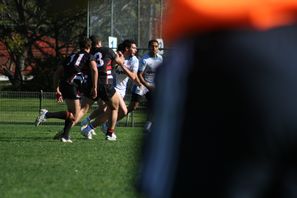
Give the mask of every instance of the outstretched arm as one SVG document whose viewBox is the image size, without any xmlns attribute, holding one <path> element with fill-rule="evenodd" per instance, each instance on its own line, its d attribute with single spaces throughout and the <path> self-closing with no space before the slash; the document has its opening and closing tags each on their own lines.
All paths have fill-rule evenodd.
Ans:
<svg viewBox="0 0 297 198">
<path fill-rule="evenodd" d="M 53 86 L 56 91 L 56 99 L 58 103 L 63 102 L 63 98 L 59 88 L 59 82 L 62 77 L 64 70 L 63 66 L 61 65 L 60 65 L 55 72 L 53 79 Z"/>
</svg>

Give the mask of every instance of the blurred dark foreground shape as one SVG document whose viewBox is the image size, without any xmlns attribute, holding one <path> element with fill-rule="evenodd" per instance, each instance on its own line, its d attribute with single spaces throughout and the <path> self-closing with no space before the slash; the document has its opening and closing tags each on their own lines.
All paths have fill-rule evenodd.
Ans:
<svg viewBox="0 0 297 198">
<path fill-rule="evenodd" d="M 269 0 L 207 1 L 173 0 L 168 2 L 170 7 L 166 19 L 168 24 L 164 28 L 166 38 L 171 44 L 172 51 L 158 71 L 154 101 L 152 133 L 145 139 L 143 157 L 141 162 L 138 188 L 146 197 L 155 198 L 178 197 L 254 198 L 297 198 L 297 28 L 297 1 L 286 0 L 278 1 Z"/>
</svg>

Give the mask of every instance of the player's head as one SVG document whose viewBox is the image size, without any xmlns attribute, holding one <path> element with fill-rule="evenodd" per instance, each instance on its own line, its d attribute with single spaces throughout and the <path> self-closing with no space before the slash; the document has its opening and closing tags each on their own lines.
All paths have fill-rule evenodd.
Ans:
<svg viewBox="0 0 297 198">
<path fill-rule="evenodd" d="M 101 47 L 101 40 L 99 39 L 100 38 L 94 35 L 91 35 L 90 38 L 92 42 L 92 47 Z"/>
<path fill-rule="evenodd" d="M 79 43 L 79 47 L 81 50 L 86 49 L 86 50 L 90 49 L 92 45 L 92 41 L 88 38 L 86 37 L 84 37 L 80 39 Z"/>
<path fill-rule="evenodd" d="M 124 43 L 120 43 L 118 46 L 116 51 L 121 52 L 123 53 L 125 50 L 125 48 Z"/>
<path fill-rule="evenodd" d="M 123 41 L 124 52 L 128 53 L 130 55 L 136 55 L 137 51 L 137 45 L 135 40 L 131 39 L 127 39 Z"/>
<path fill-rule="evenodd" d="M 156 55 L 158 53 L 159 49 L 159 44 L 158 40 L 154 39 L 150 40 L 149 39 L 148 46 L 150 53 L 153 53 L 151 54 Z"/>
</svg>

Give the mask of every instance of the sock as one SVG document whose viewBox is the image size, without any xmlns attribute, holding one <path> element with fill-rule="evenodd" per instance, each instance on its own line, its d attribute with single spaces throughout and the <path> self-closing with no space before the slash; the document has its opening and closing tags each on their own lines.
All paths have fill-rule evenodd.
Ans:
<svg viewBox="0 0 297 198">
<path fill-rule="evenodd" d="M 90 121 L 90 117 L 88 115 L 86 118 L 81 121 L 81 125 L 84 126 L 82 125 L 87 125 Z"/>
<path fill-rule="evenodd" d="M 111 136 L 112 134 L 113 132 L 114 134 L 114 129 L 108 128 L 107 133 L 107 135 Z"/>
<path fill-rule="evenodd" d="M 64 127 L 64 131 L 62 136 L 66 138 L 67 139 L 69 139 L 69 135 L 71 127 L 72 127 L 73 121 L 73 120 L 69 118 L 65 120 Z"/>
<path fill-rule="evenodd" d="M 88 116 L 82 121 L 85 122 L 89 122 L 90 121 L 90 117 Z"/>
<path fill-rule="evenodd" d="M 54 118 L 66 120 L 68 116 L 68 112 L 66 111 L 62 111 L 60 112 L 47 112 L 45 115 L 46 118 Z"/>
<path fill-rule="evenodd" d="M 91 123 L 89 124 L 88 125 L 85 130 L 89 131 L 95 128 Z"/>
</svg>

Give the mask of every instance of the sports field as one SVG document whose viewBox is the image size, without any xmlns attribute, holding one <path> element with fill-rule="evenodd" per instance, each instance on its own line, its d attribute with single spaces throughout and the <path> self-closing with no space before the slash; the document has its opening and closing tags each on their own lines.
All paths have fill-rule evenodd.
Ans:
<svg viewBox="0 0 297 198">
<path fill-rule="evenodd" d="M 96 131 L 97 135 L 93 136 L 93 140 L 86 140 L 81 136 L 79 126 L 74 127 L 71 132 L 71 138 L 74 143 L 63 143 L 57 140 L 53 140 L 53 135 L 63 127 L 63 121 L 56 119 L 49 120 L 38 127 L 34 127 L 34 121 L 38 113 L 40 106 L 38 95 L 20 95 L 14 96 L 11 93 L 4 95 L 2 91 L 0 99 L 0 154 L 1 158 L 0 167 L 0 198 L 14 198 L 18 197 L 27 198 L 72 198 L 79 197 L 91 198 L 95 197 L 102 198 L 126 198 L 141 197 L 136 191 L 135 186 L 142 144 L 143 132 L 141 127 L 124 127 L 125 118 L 116 130 L 118 139 L 114 142 L 107 141 L 99 128 Z M 57 104 L 53 98 L 46 98 L 41 103 L 43 108 L 47 108 L 52 111 L 65 110 L 65 104 Z M 138 126 L 143 126 L 145 116 L 143 112 L 135 112 L 135 121 Z"/>
<path fill-rule="evenodd" d="M 121 127 L 117 128 L 118 141 L 114 142 L 106 141 L 103 134 L 97 129 L 97 134 L 93 140 L 87 140 L 82 137 L 79 132 L 79 127 L 75 127 L 72 131 L 72 137 L 73 143 L 63 143 L 52 139 L 53 135 L 63 126 L 53 125 L 42 125 L 38 127 L 26 124 L 23 125 L 1 124 L 0 129 L 0 154 L 1 158 L 0 169 L 0 197 L 5 198 L 11 198 L 20 197 L 24 198 L 57 197 L 69 198 L 78 197 L 104 197 L 108 198 L 115 197 L 127 198 L 140 197 L 135 190 L 135 184 L 143 134 L 141 128 Z"/>
</svg>

